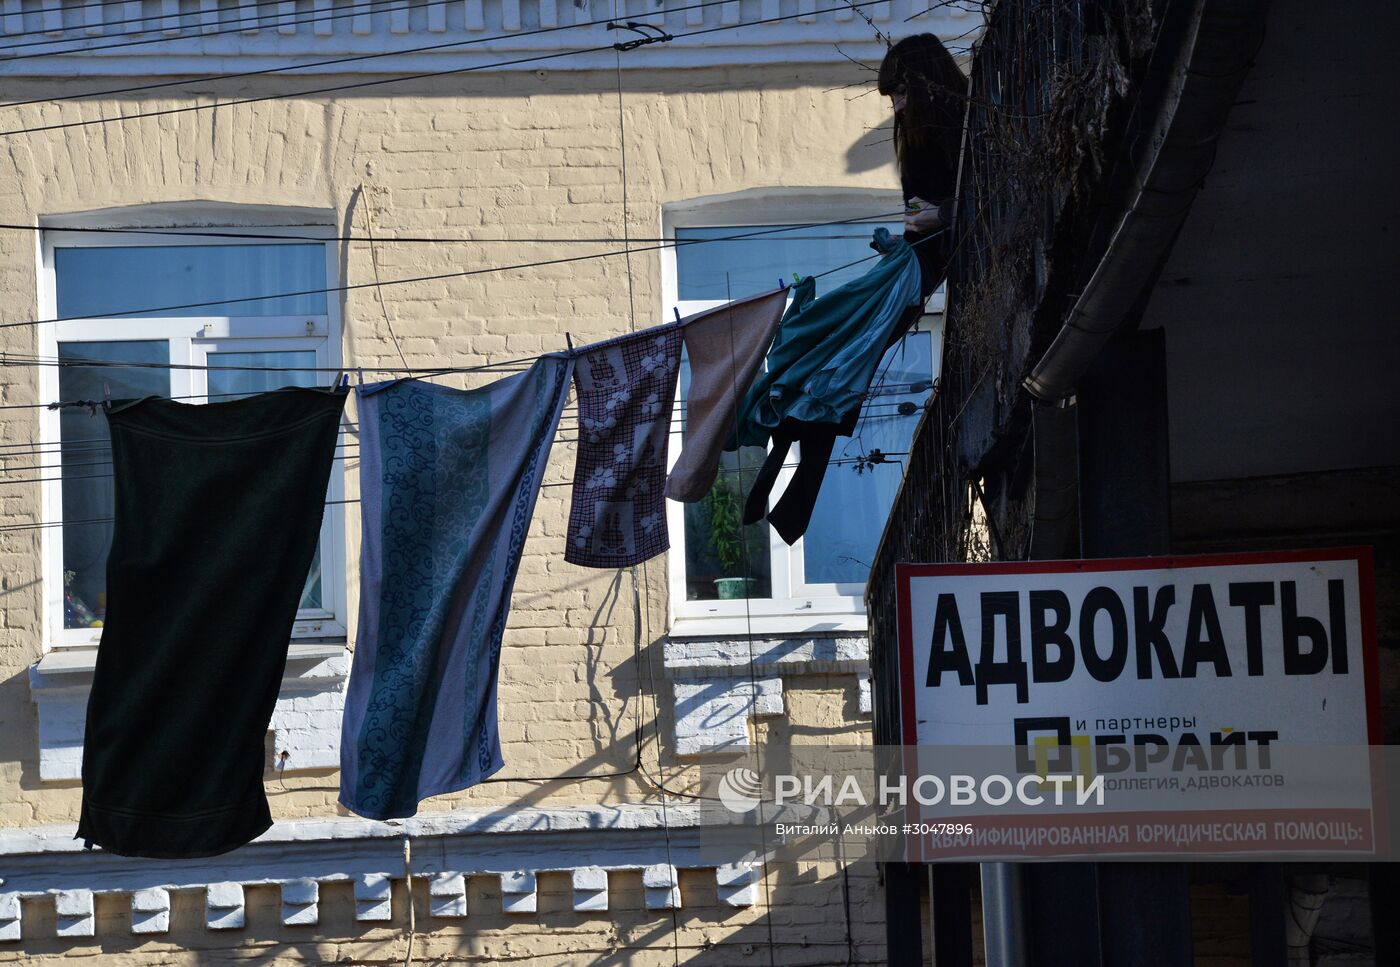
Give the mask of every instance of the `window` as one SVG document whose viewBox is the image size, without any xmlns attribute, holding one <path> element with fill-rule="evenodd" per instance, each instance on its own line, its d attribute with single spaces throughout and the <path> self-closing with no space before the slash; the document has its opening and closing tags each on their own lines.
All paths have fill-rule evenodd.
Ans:
<svg viewBox="0 0 1400 967">
<path fill-rule="evenodd" d="M 933 383 L 941 353 L 941 320 L 927 315 L 919 325 L 884 355 L 855 435 L 838 439 L 810 525 L 804 537 L 789 548 L 764 521 L 744 528 L 738 522 L 753 479 L 766 454 L 759 446 L 725 454 L 717 483 L 705 500 L 691 504 L 668 502 L 668 524 L 674 539 L 669 561 L 673 634 L 788 633 L 823 630 L 864 630 L 864 581 L 902 477 L 903 461 Z M 880 225 L 902 232 L 898 220 L 880 221 L 901 206 L 897 195 L 853 193 L 834 199 L 825 193 L 787 193 L 774 197 L 733 199 L 676 211 L 668 218 L 669 233 L 679 242 L 761 232 L 748 238 L 677 247 L 669 252 L 662 283 L 682 316 L 775 287 L 781 278 L 825 272 L 868 256 L 871 231 Z M 683 360 L 669 454 L 674 461 L 683 446 L 689 367 Z M 818 279 L 818 296 L 865 272 L 868 261 Z M 769 500 L 780 498 L 800 454 L 794 446 Z M 825 222 L 872 215 L 865 225 L 832 225 Z M 886 462 L 869 462 L 876 450 L 889 456 Z"/>
<path fill-rule="evenodd" d="M 40 367 L 43 398 L 60 400 L 166 396 L 194 404 L 232 399 L 289 385 L 329 383 L 331 374 L 316 372 L 339 363 L 339 306 L 321 290 L 334 285 L 334 253 L 327 243 L 307 240 L 331 229 L 242 227 L 259 235 L 290 235 L 288 239 L 229 240 L 193 235 L 186 240 L 164 232 L 99 234 L 70 231 L 69 222 L 42 235 L 42 312 L 68 320 L 41 327 L 41 358 L 70 364 L 88 362 L 126 365 Z M 99 640 L 105 608 L 105 565 L 112 535 L 113 496 L 107 422 L 81 410 L 65 409 L 42 415 L 43 463 L 58 466 L 46 473 L 44 519 L 62 524 L 45 530 L 45 585 L 47 640 L 53 646 L 91 646 Z M 293 638 L 342 637 L 345 633 L 343 581 L 343 508 L 328 505 L 317 553 L 304 587 Z M 341 498 L 342 479 L 338 464 L 332 475 L 330 500 Z M 246 301 L 247 296 L 295 292 L 311 294 Z"/>
</svg>

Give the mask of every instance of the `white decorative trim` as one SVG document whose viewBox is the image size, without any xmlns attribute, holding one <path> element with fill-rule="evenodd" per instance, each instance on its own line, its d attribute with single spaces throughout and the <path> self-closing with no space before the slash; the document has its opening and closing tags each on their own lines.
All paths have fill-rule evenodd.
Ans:
<svg viewBox="0 0 1400 967">
<path fill-rule="evenodd" d="M 667 639 L 664 645 L 664 666 L 673 678 L 695 677 L 748 676 L 750 665 L 760 675 L 817 674 L 869 671 L 869 642 L 864 636 L 803 636 L 799 637 L 752 639 Z"/>
<path fill-rule="evenodd" d="M 273 732 L 278 771 L 290 772 L 339 768 L 340 729 L 349 659 L 343 644 L 291 644 L 287 669 L 268 729 Z M 87 705 L 97 648 L 65 648 L 52 651 L 29 669 L 30 694 L 38 710 L 39 773 L 41 782 L 80 779 Z"/>
<path fill-rule="evenodd" d="M 752 745 L 747 724 L 750 718 L 784 714 L 781 678 L 771 677 L 752 681 L 726 677 L 680 681 L 673 683 L 676 751 L 678 755 L 687 756 L 748 748 Z"/>
<path fill-rule="evenodd" d="M 21 902 L 18 894 L 10 893 L 0 894 L 0 942 L 9 942 L 21 940 Z"/>
<path fill-rule="evenodd" d="M 208 884 L 206 894 L 206 925 L 210 930 L 242 929 L 245 925 L 245 901 L 243 887 L 240 883 L 224 882 Z"/>
<path fill-rule="evenodd" d="M 282 883 L 282 919 L 284 924 L 288 926 L 316 925 L 319 917 L 319 886 L 315 879 L 302 879 Z"/>
<path fill-rule="evenodd" d="M 466 893 L 466 878 L 463 874 L 447 872 L 433 875 L 429 882 L 429 902 L 431 915 L 440 918 L 459 918 L 468 916 Z"/>
<path fill-rule="evenodd" d="M 387 874 L 360 874 L 355 879 L 356 920 L 363 922 L 388 921 L 392 919 L 392 880 Z"/>
<path fill-rule="evenodd" d="M 503 913 L 533 913 L 537 911 L 536 877 L 533 872 L 518 871 L 513 873 L 502 873 L 500 879 Z"/>
<path fill-rule="evenodd" d="M 677 868 L 668 864 L 659 864 L 643 869 L 643 880 L 646 909 L 673 909 L 681 906 L 678 875 Z"/>
<path fill-rule="evenodd" d="M 170 900 L 169 891 L 159 888 L 136 891 L 132 897 L 132 930 L 133 934 L 164 933 L 169 930 L 170 918 Z"/>
<path fill-rule="evenodd" d="M 5 0 L 0 35 L 46 30 L 56 41 L 42 56 L 0 63 L 0 76 L 205 74 L 280 66 L 299 60 L 334 60 L 345 56 L 391 54 L 370 60 L 301 69 L 301 73 L 393 73 L 440 69 L 476 69 L 559 51 L 610 47 L 619 37 L 604 26 L 614 13 L 608 4 L 559 3 L 555 0 L 399 0 L 367 9 L 363 0 L 288 0 L 259 7 L 249 0 L 232 5 L 195 0 L 132 0 L 99 4 L 90 0 Z M 782 7 L 777 0 L 736 0 L 706 8 L 661 10 L 632 16 L 676 35 L 670 43 L 649 45 L 623 53 L 623 69 L 845 63 L 845 56 L 877 64 L 885 48 L 869 25 L 835 0 L 802 0 L 799 19 L 743 26 L 759 19 L 800 12 Z M 928 10 L 927 0 L 892 0 L 866 9 L 876 21 L 913 19 L 908 28 L 934 32 L 965 48 L 981 19 L 980 5 L 972 0 Z M 593 70 L 614 68 L 616 54 L 609 48 L 546 61 L 501 65 L 500 70 Z M 121 40 L 160 35 L 170 39 L 160 44 L 119 47 Z M 736 29 L 686 38 L 685 32 L 731 25 Z M 673 0 L 673 9 L 691 5 L 685 0 Z"/>
<path fill-rule="evenodd" d="M 784 714 L 782 677 L 805 674 L 855 673 L 857 679 L 859 714 L 871 714 L 869 643 L 865 637 L 834 635 L 755 639 L 711 638 L 668 638 L 663 645 L 664 666 L 673 683 L 676 752 L 688 756 L 731 751 L 751 746 L 747 720 L 756 716 Z"/>
<path fill-rule="evenodd" d="M 337 818 L 279 822 L 250 845 L 220 856 L 167 863 L 133 861 L 99 850 L 88 851 L 72 838 L 72 826 L 0 830 L 0 867 L 6 871 L 0 901 L 0 940 L 19 941 L 22 933 L 22 897 L 54 896 L 58 911 L 58 934 L 65 937 L 94 936 L 93 894 L 132 894 L 132 933 L 163 934 L 169 931 L 170 890 L 205 889 L 206 923 L 210 930 L 237 930 L 246 926 L 244 886 L 273 884 L 281 889 L 282 921 L 291 927 L 317 924 L 321 883 L 353 882 L 358 922 L 382 922 L 393 918 L 391 880 L 401 875 L 404 836 L 419 842 L 412 873 L 427 878 L 431 916 L 443 918 L 467 917 L 467 884 L 472 876 L 498 877 L 504 913 L 531 914 L 537 910 L 537 885 L 540 872 L 568 872 L 573 884 L 573 909 L 583 913 L 609 910 L 609 871 L 641 872 L 648 910 L 673 909 L 681 904 L 678 869 L 716 869 L 718 897 L 732 907 L 754 904 L 756 871 L 743 856 L 725 860 L 721 846 L 703 841 L 716 807 L 672 803 L 502 810 L 490 807 L 424 815 L 393 823 Z"/>
<path fill-rule="evenodd" d="M 757 901 L 757 885 L 758 879 L 757 864 L 749 861 L 743 861 L 738 863 L 721 865 L 716 870 L 719 901 L 734 907 L 745 907 L 754 905 Z"/>
<path fill-rule="evenodd" d="M 572 871 L 573 909 L 578 912 L 602 912 L 608 909 L 608 872 L 600 867 L 582 867 Z"/>
<path fill-rule="evenodd" d="M 83 889 L 72 889 L 58 892 L 55 896 L 55 905 L 57 917 L 57 935 L 62 938 L 95 936 L 94 898 L 92 890 Z"/>
</svg>

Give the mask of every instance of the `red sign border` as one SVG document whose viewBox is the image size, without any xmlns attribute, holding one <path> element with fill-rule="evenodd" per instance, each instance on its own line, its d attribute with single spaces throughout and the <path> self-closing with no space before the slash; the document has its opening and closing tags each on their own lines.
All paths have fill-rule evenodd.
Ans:
<svg viewBox="0 0 1400 967">
<path fill-rule="evenodd" d="M 901 737 L 907 758 L 917 746 L 917 721 L 914 708 L 911 578 L 942 575 L 1080 573 L 1202 567 L 1268 563 L 1301 563 L 1319 561 L 1353 561 L 1357 563 L 1364 693 L 1366 697 L 1368 743 L 1374 747 L 1382 743 L 1374 580 L 1374 552 L 1371 546 L 1352 546 L 1286 551 L 1249 552 L 1100 559 L 936 564 L 895 563 Z M 1378 844 L 1387 842 L 1385 825 L 1377 826 L 1374 817 L 1385 816 L 1384 781 L 1373 774 L 1372 834 Z M 905 859 L 912 862 L 928 862 L 918 841 Z"/>
<path fill-rule="evenodd" d="M 1282 551 L 1043 561 L 931 564 L 895 563 L 901 739 L 904 745 L 917 745 L 917 726 L 914 703 L 911 578 L 943 575 L 1081 573 L 1205 567 L 1269 563 L 1302 563 L 1316 561 L 1357 561 L 1358 571 L 1362 659 L 1367 710 L 1368 742 L 1374 746 L 1382 743 L 1374 580 L 1374 552 L 1370 546 L 1358 546 Z"/>
</svg>

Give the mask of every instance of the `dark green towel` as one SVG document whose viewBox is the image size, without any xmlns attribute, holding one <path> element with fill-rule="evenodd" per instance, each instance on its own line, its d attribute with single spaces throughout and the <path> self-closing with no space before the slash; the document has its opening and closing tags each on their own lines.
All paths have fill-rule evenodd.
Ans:
<svg viewBox="0 0 1400 967">
<path fill-rule="evenodd" d="M 115 522 L 107 569 L 108 606 L 88 708 L 82 772 L 83 804 L 77 835 L 122 856 L 191 857 L 218 854 L 245 844 L 272 825 L 262 783 L 265 737 L 283 674 L 291 629 L 318 540 L 345 392 L 322 389 L 290 388 L 228 402 L 194 406 L 157 398 L 114 402 L 108 414 L 113 454 Z"/>
</svg>

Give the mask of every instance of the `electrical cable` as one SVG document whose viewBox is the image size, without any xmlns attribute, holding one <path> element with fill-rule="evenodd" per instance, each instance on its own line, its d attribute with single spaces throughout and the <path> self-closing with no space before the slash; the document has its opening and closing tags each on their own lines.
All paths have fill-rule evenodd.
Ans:
<svg viewBox="0 0 1400 967">
<path fill-rule="evenodd" d="M 0 104 L 0 108 L 18 107 L 121 94 L 135 93 L 220 80 L 241 79 L 290 71 L 337 65 L 372 59 L 435 51 L 533 36 L 608 24 L 606 18 L 550 27 L 545 27 L 407 48 L 403 48 L 237 72 L 196 76 L 123 88 L 81 92 L 57 97 L 31 99 Z M 252 32 L 260 29 L 259 20 L 276 18 L 276 27 L 374 15 L 373 0 L 349 5 L 336 13 L 284 20 L 276 14 L 233 21 L 255 25 L 205 31 L 201 30 L 200 39 L 225 33 Z M 34 58 L 66 56 L 123 47 L 191 39 L 187 36 L 178 35 L 14 56 L 5 58 L 2 52 L 12 48 L 70 43 L 69 39 L 48 39 L 0 47 L 0 68 L 9 61 L 20 61 Z M 705 0 L 685 6 L 670 9 L 673 13 L 718 5 L 729 0 Z M 401 9 L 414 9 L 438 6 L 457 0 L 426 0 Z M 48 33 L 42 30 L 28 33 Z M 166 19 L 158 17 L 137 19 Z M 387 12 L 382 6 L 379 12 Z"/>
<path fill-rule="evenodd" d="M 485 64 L 429 71 L 423 71 L 278 94 L 249 97 L 207 104 L 197 104 L 102 118 L 92 118 L 0 131 L 0 136 L 10 136 L 214 110 L 327 93 L 336 93 L 410 81 L 460 75 L 528 63 L 539 63 L 567 57 L 604 52 L 615 49 L 613 43 L 533 55 Z M 672 40 L 695 37 L 775 23 L 823 13 L 875 5 L 888 0 L 849 0 L 837 6 L 681 32 L 670 36 Z M 719 3 L 725 0 L 706 0 L 707 4 Z"/>
<path fill-rule="evenodd" d="M 398 279 L 385 280 L 381 283 L 373 281 L 297 291 L 115 311 L 100 315 L 60 316 L 49 318 L 0 323 L 0 329 L 25 327 L 72 321 L 164 314 L 184 310 L 353 291 L 387 285 L 399 285 L 451 279 L 557 265 L 666 249 L 753 237 L 793 230 L 791 225 L 718 238 L 671 240 L 667 243 L 638 248 L 629 246 L 621 250 L 498 266 Z M 876 257 L 878 253 L 815 275 L 819 277 L 836 272 Z M 812 224 L 851 224 L 855 218 L 833 222 Z M 883 216 L 863 215 L 860 219 L 891 217 L 895 212 Z M 379 369 L 378 372 L 401 372 L 403 369 Z M 340 370 L 323 367 L 316 371 L 331 372 Z M 4 362 L 5 354 L 0 354 L 0 363 Z M 303 366 L 299 371 L 314 371 Z M 137 366 L 142 364 L 123 364 Z"/>
<path fill-rule="evenodd" d="M 177 32 L 162 37 L 138 41 L 128 44 L 121 41 L 109 44 L 98 43 L 104 38 L 93 36 L 73 38 L 52 36 L 54 30 L 43 28 L 3 34 L 6 40 L 47 35 L 47 39 L 0 45 L 0 65 L 5 62 L 3 51 L 36 46 L 94 42 L 97 46 L 52 52 L 49 56 L 58 56 L 169 41 L 197 39 L 234 32 L 255 33 L 265 25 L 269 27 L 315 23 L 347 17 L 373 15 L 376 0 L 363 0 L 342 6 L 336 16 L 317 10 L 313 16 L 286 16 L 278 12 L 248 14 L 248 10 L 261 11 L 280 6 L 286 0 L 256 0 L 246 6 L 240 5 L 229 20 L 220 20 L 216 29 L 206 31 L 202 21 L 205 11 L 149 14 L 112 20 L 103 19 L 99 26 L 104 29 L 133 24 L 150 24 L 147 30 L 129 30 L 125 33 Z M 80 6 L 69 7 L 82 12 L 114 6 L 124 6 L 133 0 L 89 0 Z M 425 0 L 413 7 L 440 6 L 453 0 Z M 88 24 L 82 23 L 60 29 L 85 29 Z M 187 29 L 199 30 L 198 38 L 185 33 Z M 391 8 L 380 5 L 377 10 L 384 13 Z M 186 21 L 186 17 L 198 18 L 192 23 Z"/>
<path fill-rule="evenodd" d="M 65 226 L 0 223 L 0 230 L 5 230 L 63 234 L 78 233 L 251 240 L 294 241 L 318 243 L 337 242 L 369 242 L 368 236 L 358 235 L 300 235 L 173 228 L 69 227 Z M 545 236 L 523 237 L 461 237 L 390 236 L 374 238 L 376 244 L 614 244 L 623 240 L 616 237 L 555 237 Z M 756 234 L 690 240 L 659 237 L 631 236 L 630 242 L 693 244 L 715 241 L 767 241 Z M 882 216 L 861 216 L 861 218 L 829 223 L 803 223 L 764 230 L 763 234 L 769 235 L 832 224 L 876 224 Z M 865 234 L 802 235 L 798 240 L 854 240 L 868 238 Z"/>
</svg>

